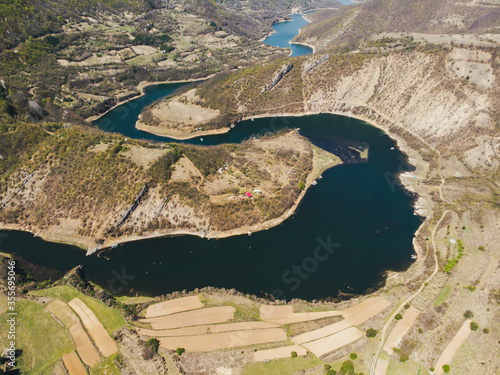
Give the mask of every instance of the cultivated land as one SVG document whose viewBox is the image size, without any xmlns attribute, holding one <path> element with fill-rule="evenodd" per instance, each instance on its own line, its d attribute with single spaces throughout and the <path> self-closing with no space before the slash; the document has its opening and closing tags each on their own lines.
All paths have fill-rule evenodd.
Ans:
<svg viewBox="0 0 500 375">
<path fill-rule="evenodd" d="M 74 351 L 70 353 L 65 353 L 62 357 L 62 359 L 67 370 L 69 374 L 70 375 L 86 375 L 87 373 L 84 368 L 77 355 Z"/>
<path fill-rule="evenodd" d="M 111 338 L 93 312 L 79 299 L 75 298 L 67 304 L 77 313 L 86 329 L 89 333 L 96 345 L 96 346 L 104 357 L 107 357 L 117 352 L 117 348 L 115 342 Z"/>
<path fill-rule="evenodd" d="M 250 189 L 266 189 L 254 168 L 245 174 L 242 166 L 256 160 L 253 149 L 237 150 L 248 155 L 248 159 L 227 163 L 243 177 L 237 191 L 226 192 L 230 173 L 218 172 L 228 159 L 222 147 L 211 153 L 188 147 L 179 155 L 158 160 L 172 149 L 89 132 L 87 128 L 63 128 L 62 124 L 47 122 L 62 119 L 68 125 L 112 107 L 117 101 L 136 95 L 138 82 L 204 76 L 224 66 L 230 68 L 259 59 L 256 65 L 219 76 L 198 86 L 183 100 L 185 92 L 150 107 L 159 117 L 168 104 L 200 113 L 207 123 L 194 116 L 180 117 L 164 128 L 182 137 L 226 130 L 239 119 L 263 116 L 334 113 L 363 119 L 385 130 L 399 145 L 416 169 L 399 177 L 408 189 L 419 195 L 415 210 L 426 219 L 413 240 L 418 259 L 406 273 L 388 273 L 387 284 L 373 295 L 339 303 L 264 301 L 229 291 L 204 290 L 193 293 L 205 306 L 156 316 L 165 318 L 225 306 L 239 312 L 221 323 L 203 324 L 202 319 L 175 318 L 187 327 L 156 330 L 136 318 L 145 317 L 149 304 L 166 302 L 162 299 L 130 299 L 125 305 L 82 281 L 75 283 L 81 291 L 64 284 L 18 296 L 18 346 L 23 350 L 17 365 L 24 373 L 63 374 L 62 356 L 74 352 L 76 342 L 65 326 L 73 321 L 71 315 L 48 313 L 62 310 L 62 304 L 49 305 L 57 299 L 67 302 L 80 297 L 115 340 L 119 352 L 91 367 L 90 373 L 186 374 L 325 374 L 325 363 L 340 373 L 388 374 L 443 373 L 443 365 L 450 365 L 452 374 L 495 374 L 499 372 L 498 339 L 500 334 L 499 215 L 500 117 L 498 3 L 493 1 L 375 1 L 307 16 L 313 21 L 295 40 L 315 46 L 316 55 L 265 61 L 275 50 L 250 48 L 243 62 L 229 53 L 218 54 L 191 43 L 205 29 L 205 43 L 215 50 L 246 48 L 242 36 L 224 24 L 217 32 L 208 20 L 220 23 L 219 12 L 209 13 L 205 5 L 196 12 L 179 12 L 175 3 L 169 19 L 161 9 L 139 19 L 132 14 L 76 17 L 63 28 L 78 35 L 76 43 L 48 38 L 54 49 L 37 37 L 24 44 L 27 33 L 9 28 L 21 25 L 10 14 L 3 20 L 6 32 L 3 37 L 0 96 L 2 128 L 0 144 L 1 197 L 12 205 L 0 211 L 4 227 L 45 232 L 45 238 L 77 242 L 95 249 L 94 239 L 102 237 L 150 178 L 156 178 L 156 184 L 123 230 L 110 232 L 106 244 L 141 237 L 133 231 L 148 224 L 147 235 L 162 235 L 181 231 L 179 223 L 164 214 L 170 224 L 140 221 L 140 213 L 176 210 L 182 219 L 190 222 L 188 233 L 206 229 L 189 208 L 186 186 L 193 186 L 215 207 L 224 203 L 218 214 L 229 211 L 226 200 Z M 166 22 L 178 26 L 168 43 L 178 49 L 158 54 L 161 40 L 151 41 L 148 35 L 161 37 Z M 156 354 L 146 342 L 156 335 L 170 348 L 187 343 L 200 352 L 188 351 L 180 355 L 161 346 Z M 209 235 L 234 234 L 236 229 L 211 227 L 236 218 L 234 214 L 210 225 Z M 176 192 L 171 200 L 176 207 L 154 206 L 163 189 Z M 92 201 L 103 211 L 114 213 L 107 218 L 81 215 Z M 264 90 L 286 63 L 294 65 L 271 90 Z M 294 207 L 291 201 L 267 223 L 273 224 Z M 0 343 L 6 348 L 6 321 L 0 321 Z M 66 185 L 67 181 L 83 182 L 94 189 L 86 196 L 78 184 Z M 255 343 L 271 339 L 263 332 L 273 330 L 284 341 Z M 243 340 L 254 330 L 262 335 L 254 342 Z M 111 29 L 120 30 L 128 40 L 121 42 Z M 21 286 L 27 290 L 38 285 L 30 280 Z M 6 311 L 6 297 L 1 295 L 0 311 Z M 270 140 L 258 140 L 252 147 L 260 148 Z M 128 22 L 140 24 L 139 30 L 128 29 Z M 59 222 L 51 222 L 45 213 L 50 211 Z M 142 121 L 156 120 L 145 111 Z M 29 7 L 20 19 L 30 19 Z M 108 306 L 89 295 L 95 295 L 114 307 Z M 179 293 L 164 298 L 174 302 Z M 218 161 L 206 166 L 202 160 Z M 57 196 L 57 209 L 50 205 Z M 39 28 L 39 20 L 28 23 Z M 168 178 L 167 186 L 157 182 Z M 36 10 L 44 21 L 44 11 Z M 26 189 L 16 190 L 26 181 Z M 49 332 L 52 345 L 46 345 Z M 218 67 L 209 66 L 214 58 Z M 315 353 L 305 354 L 306 347 Z"/>
</svg>

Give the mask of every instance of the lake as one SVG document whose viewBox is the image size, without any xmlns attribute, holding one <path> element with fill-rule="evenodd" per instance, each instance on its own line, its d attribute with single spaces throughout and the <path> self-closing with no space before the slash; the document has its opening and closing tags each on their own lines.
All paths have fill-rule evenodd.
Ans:
<svg viewBox="0 0 500 375">
<path fill-rule="evenodd" d="M 302 298 L 310 300 L 366 293 L 383 285 L 387 270 L 404 271 L 411 265 L 410 256 L 413 252 L 412 239 L 422 220 L 413 214 L 413 199 L 394 179 L 398 173 L 411 169 L 391 138 L 381 130 L 359 120 L 341 116 L 323 114 L 299 117 L 257 119 L 241 122 L 228 133 L 194 138 L 180 142 L 207 145 L 226 143 L 238 143 L 257 134 L 263 135 L 287 128 L 301 128 L 300 133 L 318 146 L 339 155 L 344 163 L 325 172 L 317 185 L 310 188 L 293 216 L 277 227 L 261 232 L 222 239 L 211 240 L 190 236 L 150 239 L 127 243 L 99 256 L 85 256 L 85 252 L 74 246 L 45 242 L 29 233 L 16 231 L 0 231 L 0 249 L 15 254 L 32 263 L 63 272 L 81 264 L 89 279 L 116 294 L 124 294 L 133 291 L 149 295 L 158 295 L 180 290 L 208 286 L 234 288 L 242 292 L 263 296 L 269 293 L 280 299 Z M 179 142 L 169 138 L 158 136 L 136 129 L 135 124 L 142 108 L 182 87 L 185 83 L 155 85 L 145 88 L 145 95 L 118 106 L 95 122 L 103 131 L 120 133 L 127 137 L 160 142 Z M 313 52 L 309 47 L 288 43 L 307 22 L 299 15 L 292 15 L 292 21 L 274 25 L 275 33 L 266 39 L 265 43 L 282 47 L 290 47 L 294 56 Z M 360 164 L 358 154 L 352 148 L 363 149 L 368 147 L 368 161 Z"/>
<path fill-rule="evenodd" d="M 240 142 L 256 134 L 263 134 L 285 128 L 301 128 L 300 133 L 317 145 L 342 157 L 344 164 L 326 171 L 317 185 L 310 188 L 294 215 L 279 226 L 261 232 L 221 239 L 211 240 L 190 236 L 150 239 L 127 243 L 105 253 L 100 257 L 95 255 L 87 257 L 83 251 L 73 246 L 45 242 L 29 233 L 3 230 L 0 247 L 3 251 L 14 253 L 33 263 L 62 271 L 66 271 L 80 264 L 90 280 L 118 294 L 134 291 L 149 295 L 157 295 L 179 290 L 208 286 L 234 288 L 242 292 L 259 295 L 272 294 L 279 298 L 301 298 L 310 300 L 337 296 L 341 293 L 364 294 L 384 283 L 386 270 L 405 271 L 411 263 L 410 256 L 413 252 L 412 239 L 421 222 L 419 217 L 413 215 L 413 200 L 400 185 L 392 185 L 392 179 L 397 173 L 411 168 L 404 162 L 404 155 L 395 146 L 395 142 L 381 130 L 359 120 L 336 115 L 322 114 L 298 117 L 256 119 L 242 122 L 226 134 L 205 136 L 203 142 L 198 138 L 185 142 L 211 144 Z M 135 121 L 130 114 L 119 122 L 110 120 L 115 131 L 130 136 Z M 352 147 L 369 149 L 367 162 L 360 163 Z M 118 107 L 106 115 L 108 119 L 125 112 Z M 145 133 L 151 140 L 157 137 Z"/>
<path fill-rule="evenodd" d="M 291 56 L 298 56 L 312 53 L 312 48 L 301 44 L 291 44 L 290 41 L 299 33 L 300 29 L 309 23 L 299 14 L 290 15 L 291 21 L 277 23 L 273 27 L 274 33 L 266 38 L 263 43 L 273 46 L 283 48 L 291 48 Z"/>
</svg>

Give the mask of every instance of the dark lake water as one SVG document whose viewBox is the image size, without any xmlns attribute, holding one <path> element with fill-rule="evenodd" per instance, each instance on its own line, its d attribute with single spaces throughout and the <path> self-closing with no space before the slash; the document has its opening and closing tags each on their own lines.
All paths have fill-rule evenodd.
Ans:
<svg viewBox="0 0 500 375">
<path fill-rule="evenodd" d="M 312 53 L 312 48 L 299 44 L 293 44 L 289 43 L 299 32 L 301 28 L 307 25 L 309 23 L 299 14 L 295 14 L 290 16 L 292 20 L 287 22 L 281 22 L 274 25 L 273 29 L 275 33 L 266 38 L 263 43 L 273 46 L 283 48 L 291 48 L 292 56 L 298 56 Z"/>
<path fill-rule="evenodd" d="M 323 114 L 310 116 L 283 118 L 268 118 L 242 122 L 226 134 L 200 137 L 180 142 L 208 145 L 227 143 L 238 143 L 257 134 L 261 135 L 287 128 L 301 128 L 300 132 L 318 146 L 339 155 L 345 163 L 323 173 L 323 177 L 316 186 L 311 187 L 294 215 L 279 226 L 262 232 L 215 240 L 186 236 L 153 239 L 131 242 L 97 256 L 85 256 L 85 252 L 75 246 L 46 242 L 28 233 L 16 231 L 0 231 L 0 249 L 17 255 L 34 264 L 63 272 L 82 264 L 89 279 L 116 294 L 125 294 L 132 290 L 149 295 L 157 295 L 179 290 L 208 286 L 234 288 L 242 292 L 260 295 L 271 294 L 280 299 L 301 298 L 311 300 L 338 296 L 340 292 L 350 294 L 363 294 L 384 283 L 386 270 L 405 271 L 411 263 L 410 256 L 413 252 L 412 239 L 422 220 L 413 214 L 412 199 L 394 180 L 398 173 L 409 169 L 403 154 L 395 146 L 395 142 L 382 131 L 362 121 L 341 116 Z M 135 124 L 142 108 L 182 87 L 185 83 L 153 85 L 145 89 L 146 95 L 128 102 L 114 109 L 95 122 L 104 131 L 121 133 L 127 137 L 168 143 L 174 140 L 137 130 Z M 292 48 L 292 56 L 311 53 L 310 47 L 288 43 L 307 22 L 299 15 L 293 15 L 292 21 L 275 25 L 276 33 L 266 39 L 265 44 Z M 368 162 L 359 163 L 359 154 L 351 148 L 368 149 Z"/>
<path fill-rule="evenodd" d="M 245 293 L 261 295 L 268 293 L 280 298 L 302 298 L 311 300 L 338 296 L 339 292 L 361 294 L 384 283 L 384 275 L 387 270 L 404 271 L 411 264 L 412 238 L 421 221 L 419 217 L 413 215 L 412 200 L 401 186 L 391 183 L 396 174 L 408 169 L 403 154 L 395 147 L 395 142 L 382 131 L 362 121 L 341 116 L 322 114 L 300 117 L 270 118 L 241 122 L 228 133 L 185 141 L 200 144 L 238 143 L 257 134 L 263 134 L 285 128 L 297 128 L 316 145 L 339 155 L 345 163 L 326 171 L 317 185 L 310 188 L 294 215 L 279 226 L 262 232 L 215 240 L 186 236 L 143 240 L 124 244 L 98 257 L 94 255 L 87 257 L 83 251 L 73 246 L 46 242 L 28 233 L 13 231 L 0 232 L 0 248 L 4 251 L 14 253 L 35 264 L 63 271 L 81 264 L 90 280 L 116 293 L 126 293 L 131 289 L 144 294 L 155 295 L 186 289 L 208 286 L 234 288 Z M 141 107 L 157 98 L 168 94 L 180 85 L 161 85 L 149 90 L 147 95 L 116 108 L 97 122 L 104 129 L 119 132 L 129 137 L 168 141 L 169 139 L 134 130 L 134 125 Z M 352 147 L 369 149 L 367 163 L 359 163 Z"/>
</svg>

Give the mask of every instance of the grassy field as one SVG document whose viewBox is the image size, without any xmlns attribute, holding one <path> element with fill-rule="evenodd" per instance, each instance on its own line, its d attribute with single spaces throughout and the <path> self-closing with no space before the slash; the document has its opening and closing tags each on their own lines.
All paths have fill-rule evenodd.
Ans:
<svg viewBox="0 0 500 375">
<path fill-rule="evenodd" d="M 90 370 L 90 375 L 120 375 L 120 371 L 119 370 L 116 366 L 113 359 L 117 358 L 117 354 L 116 354 L 104 359 Z"/>
<path fill-rule="evenodd" d="M 412 361 L 401 362 L 397 362 L 393 360 L 390 360 L 386 375 L 410 374 L 418 374 L 419 366 L 418 364 Z"/>
<path fill-rule="evenodd" d="M 117 301 L 126 305 L 130 305 L 144 303 L 150 302 L 154 300 L 154 298 L 150 297 L 145 297 L 143 296 L 135 297 L 121 296 L 115 298 L 116 300 Z"/>
<path fill-rule="evenodd" d="M 443 303 L 448 299 L 450 295 L 453 290 L 453 286 L 449 284 L 446 284 L 443 289 L 437 298 L 433 301 L 433 305 L 437 307 L 438 306 L 439 306 Z"/>
<path fill-rule="evenodd" d="M 111 334 L 125 325 L 126 323 L 124 318 L 118 310 L 108 307 L 103 303 L 91 297 L 87 296 L 70 286 L 66 285 L 63 285 L 43 290 L 32 292 L 32 294 L 42 296 L 54 298 L 59 298 L 66 302 L 68 302 L 75 298 L 79 298 L 93 311 L 108 333 Z"/>
<path fill-rule="evenodd" d="M 310 354 L 304 357 L 290 358 L 263 363 L 254 364 L 246 367 L 243 372 L 243 375 L 287 375 L 296 373 L 302 370 L 312 368 L 318 366 L 322 366 L 323 362 L 317 359 L 314 355 Z"/>
<path fill-rule="evenodd" d="M 53 367 L 63 354 L 74 350 L 74 345 L 66 329 L 62 326 L 45 310 L 45 306 L 34 302 L 22 299 L 18 299 L 16 304 L 17 314 L 16 346 L 24 352 L 19 359 L 17 368 L 24 374 L 52 374 Z M 0 346 L 3 348 L 7 347 L 8 337 L 7 339 L 8 326 L 6 320 L 2 319 L 0 322 Z M 5 310 L 6 297 L 0 296 L 0 310 Z M 46 344 L 50 341 L 50 345 Z"/>
</svg>

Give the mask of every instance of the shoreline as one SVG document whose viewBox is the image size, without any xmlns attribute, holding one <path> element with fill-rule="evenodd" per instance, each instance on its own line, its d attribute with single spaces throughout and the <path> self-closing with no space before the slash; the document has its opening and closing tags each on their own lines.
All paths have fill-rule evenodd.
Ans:
<svg viewBox="0 0 500 375">
<path fill-rule="evenodd" d="M 70 236 L 67 241 L 64 236 L 56 237 L 52 231 L 46 228 L 42 230 L 38 237 L 45 241 L 59 243 L 76 246 L 85 251 L 87 256 L 98 252 L 104 250 L 110 249 L 112 245 L 118 245 L 126 243 L 149 239 L 189 235 L 208 239 L 206 240 L 225 238 L 263 231 L 273 228 L 281 224 L 295 213 L 296 209 L 302 201 L 312 182 L 318 178 L 323 172 L 343 163 L 342 162 L 324 167 L 320 167 L 313 164 L 313 169 L 309 174 L 306 181 L 306 185 L 297 198 L 292 206 L 281 215 L 279 217 L 255 224 L 232 229 L 224 231 L 197 232 L 196 230 L 184 229 L 173 230 L 167 233 L 154 233 L 143 236 L 135 235 L 127 236 L 106 241 L 98 248 L 93 244 L 94 240 L 91 238 L 82 237 L 81 241 L 73 236 Z M 6 224 L 0 223 L 0 230 L 8 230 L 28 232 L 34 234 L 41 230 L 38 228 L 33 229 L 29 227 L 17 224 Z M 313 148 L 314 155 L 313 162 L 314 164 L 318 159 L 318 152 Z"/>
<path fill-rule="evenodd" d="M 209 239 L 225 238 L 269 229 L 279 225 L 295 213 L 296 209 L 302 200 L 311 184 L 314 168 L 308 177 L 306 188 L 301 193 L 292 207 L 285 212 L 280 217 L 250 226 L 242 227 L 226 231 L 215 231 L 205 235 L 194 230 L 184 229 L 175 230 L 169 233 L 155 234 L 144 236 L 140 236 L 136 235 L 117 239 L 112 241 L 106 242 L 100 249 L 108 248 L 115 244 L 121 244 L 140 240 L 183 235 L 191 235 Z M 344 113 L 338 111 L 334 112 L 320 112 L 355 118 L 380 129 L 385 132 L 388 136 L 396 141 L 397 148 L 406 154 L 408 158 L 418 152 L 407 145 L 407 142 L 401 137 L 391 132 L 385 127 L 363 116 Z M 87 245 L 94 240 L 89 238 L 85 241 L 81 241 L 73 236 L 66 239 L 64 236 L 58 237 L 50 236 L 50 231 L 45 230 L 40 233 L 39 237 L 46 241 L 69 244 L 83 249 L 86 245 L 87 256 L 96 252 L 94 247 Z M 298 113 L 279 114 L 279 115 L 266 113 L 264 114 L 243 117 L 241 121 L 258 118 L 287 117 L 298 117 L 321 114 L 313 111 L 302 111 Z M 35 234 L 35 230 L 18 224 L 6 224 L 0 223 L 0 230 L 16 230 L 28 232 Z M 419 195 L 418 189 L 406 179 L 401 179 L 402 173 L 397 174 L 400 182 L 406 191 Z M 417 235 L 422 227 L 432 217 L 433 211 L 427 213 L 422 223 L 415 233 L 413 240 L 413 245 L 415 250 L 421 259 L 421 251 L 417 251 L 417 247 L 415 241 Z M 225 133 L 232 129 L 231 128 L 223 128 Z M 418 174 L 418 167 L 414 166 L 417 168 L 413 173 Z M 195 136 L 186 139 L 197 137 Z"/>
<path fill-rule="evenodd" d="M 202 78 L 200 78 L 189 80 L 162 81 L 153 82 L 149 81 L 140 81 L 136 87 L 141 93 L 135 96 L 119 102 L 101 114 L 92 116 L 85 118 L 85 122 L 92 123 L 98 120 L 114 109 L 131 101 L 139 98 L 146 95 L 145 88 L 157 85 L 164 85 L 169 84 L 184 83 L 189 84 L 195 82 L 206 80 L 215 77 L 215 73 L 210 75 Z"/>
<path fill-rule="evenodd" d="M 152 234 L 145 236 L 129 236 L 122 239 L 119 238 L 116 240 L 105 242 L 102 249 L 107 249 L 116 244 L 120 244 L 147 239 L 170 237 L 184 235 L 190 235 L 205 238 L 208 240 L 225 238 L 242 235 L 246 235 L 250 232 L 251 234 L 276 227 L 281 224 L 294 214 L 297 208 L 302 201 L 307 191 L 310 187 L 312 182 L 318 178 L 323 172 L 338 165 L 342 165 L 342 162 L 322 168 L 316 165 L 313 165 L 313 169 L 307 177 L 306 185 L 297 198 L 292 206 L 279 217 L 255 224 L 224 231 L 214 231 L 203 234 L 202 233 L 187 229 L 174 230 L 170 233 L 164 234 Z M 318 156 L 316 151 L 313 147 L 314 157 L 313 161 L 316 161 Z M 92 254 L 95 252 L 87 252 L 87 256 Z"/>
</svg>

